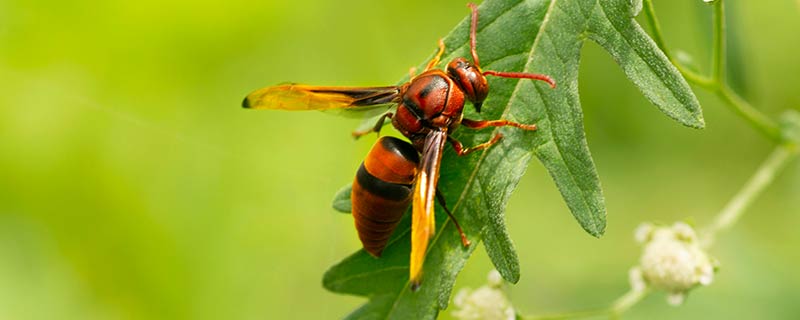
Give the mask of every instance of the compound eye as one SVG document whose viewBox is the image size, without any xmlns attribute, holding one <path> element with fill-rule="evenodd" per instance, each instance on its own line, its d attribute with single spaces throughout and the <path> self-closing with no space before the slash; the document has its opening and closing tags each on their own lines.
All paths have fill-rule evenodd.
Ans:
<svg viewBox="0 0 800 320">
<path fill-rule="evenodd" d="M 461 82 L 465 75 L 466 71 L 471 68 L 470 63 L 466 59 L 462 58 L 456 58 L 448 64 L 447 69 L 448 75 L 450 75 L 453 80 L 457 82 Z"/>
<path fill-rule="evenodd" d="M 450 77 L 462 90 L 469 101 L 473 103 L 479 111 L 481 103 L 484 101 L 488 93 L 488 84 L 485 77 L 481 74 L 480 69 L 464 58 L 457 58 L 448 64 L 447 70 Z"/>
</svg>

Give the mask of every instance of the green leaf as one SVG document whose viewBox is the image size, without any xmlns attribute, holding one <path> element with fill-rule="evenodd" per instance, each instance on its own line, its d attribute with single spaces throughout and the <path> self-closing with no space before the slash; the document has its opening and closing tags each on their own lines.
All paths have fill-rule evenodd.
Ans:
<svg viewBox="0 0 800 320">
<path fill-rule="evenodd" d="M 342 213 L 349 213 L 352 211 L 351 204 L 351 195 L 352 187 L 349 183 L 348 185 L 343 187 L 338 191 L 334 197 L 332 204 L 333 209 Z"/>
<path fill-rule="evenodd" d="M 431 242 L 424 267 L 424 282 L 418 292 L 411 292 L 408 285 L 409 217 L 405 217 L 393 235 L 381 258 L 376 259 L 361 251 L 345 259 L 326 273 L 322 284 L 331 291 L 370 297 L 370 301 L 348 317 L 354 319 L 432 319 L 447 306 L 455 278 L 481 239 L 494 264 L 505 279 L 515 283 L 520 277 L 518 259 L 505 225 L 504 211 L 508 200 L 534 155 L 549 172 L 569 208 L 581 227 L 593 236 L 602 236 L 606 225 L 606 210 L 598 176 L 585 139 L 578 88 L 579 53 L 586 38 L 597 42 L 611 54 L 629 78 L 658 109 L 681 124 L 699 129 L 704 125 L 699 104 L 686 82 L 632 17 L 638 12 L 638 0 L 566 0 L 492 1 L 483 2 L 479 11 L 478 48 L 483 70 L 520 71 L 548 74 L 558 82 L 558 88 L 554 90 L 545 84 L 524 80 L 490 78 L 490 95 L 479 115 L 467 106 L 465 117 L 473 119 L 507 119 L 523 123 L 537 123 L 539 130 L 532 132 L 509 128 L 479 130 L 458 129 L 453 136 L 468 146 L 488 141 L 495 132 L 502 132 L 506 138 L 492 148 L 460 158 L 448 147 L 443 158 L 439 188 L 473 244 L 469 249 L 462 246 L 456 228 L 437 205 L 437 230 Z M 469 57 L 468 32 L 470 23 L 466 18 L 445 39 L 447 50 L 442 62 L 461 56 Z"/>
</svg>

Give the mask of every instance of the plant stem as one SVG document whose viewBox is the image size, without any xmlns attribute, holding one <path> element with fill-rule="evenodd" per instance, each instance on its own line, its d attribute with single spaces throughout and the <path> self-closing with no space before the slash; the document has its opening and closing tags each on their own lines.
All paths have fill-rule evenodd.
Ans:
<svg viewBox="0 0 800 320">
<path fill-rule="evenodd" d="M 654 40 L 659 48 L 660 48 L 671 61 L 673 60 L 669 52 L 668 51 L 662 35 L 660 25 L 655 14 L 654 6 L 652 0 L 644 0 L 644 10 L 646 14 L 648 21 L 651 26 Z"/>
<path fill-rule="evenodd" d="M 748 207 L 754 200 L 774 179 L 777 173 L 791 160 L 796 156 L 798 151 L 796 147 L 790 144 L 781 144 L 776 148 L 762 164 L 751 178 L 733 198 L 728 203 L 724 208 L 716 217 L 711 225 L 705 230 L 702 243 L 703 247 L 707 248 L 711 246 L 718 232 L 729 228 L 735 224 Z"/>
<path fill-rule="evenodd" d="M 615 301 L 611 307 L 609 311 L 612 318 L 617 318 L 636 304 L 649 294 L 649 289 L 637 290 L 632 289 L 622 296 Z"/>
<path fill-rule="evenodd" d="M 780 142 L 781 138 L 780 129 L 778 125 L 771 119 L 752 106 L 743 99 L 734 93 L 727 85 L 725 74 L 727 53 L 726 52 L 726 34 L 724 0 L 717 0 L 713 5 L 713 31 L 712 64 L 711 76 L 712 82 L 716 84 L 716 88 L 712 88 L 722 100 L 726 102 L 728 106 L 732 107 L 735 113 L 746 120 L 755 128 L 760 131 L 773 141 Z"/>
<path fill-rule="evenodd" d="M 721 85 L 716 91 L 718 96 L 738 115 L 744 119 L 747 120 L 750 125 L 755 128 L 775 142 L 781 142 L 782 138 L 781 134 L 781 130 L 777 123 L 754 107 L 735 93 L 726 85 Z"/>
<path fill-rule="evenodd" d="M 726 50 L 725 23 L 723 0 L 719 0 L 713 3 L 713 33 L 712 62 L 711 77 L 717 84 L 725 84 Z"/>
<path fill-rule="evenodd" d="M 686 68 L 675 59 L 668 50 L 661 31 L 660 25 L 657 18 L 652 0 L 644 0 L 644 10 L 653 33 L 653 38 L 657 45 L 671 62 L 686 79 L 700 86 L 711 89 L 716 86 L 716 82 L 712 79 L 696 73 Z"/>
<path fill-rule="evenodd" d="M 643 6 L 649 23 L 652 29 L 654 41 L 683 76 L 690 82 L 714 92 L 739 116 L 744 119 L 753 127 L 775 142 L 781 142 L 780 128 L 774 121 L 762 113 L 733 92 L 727 85 L 725 79 L 726 57 L 726 33 L 723 0 L 717 0 L 713 5 L 713 28 L 712 65 L 711 76 L 709 77 L 698 74 L 685 67 L 670 54 L 666 46 L 656 14 L 652 0 L 643 0 Z"/>
</svg>

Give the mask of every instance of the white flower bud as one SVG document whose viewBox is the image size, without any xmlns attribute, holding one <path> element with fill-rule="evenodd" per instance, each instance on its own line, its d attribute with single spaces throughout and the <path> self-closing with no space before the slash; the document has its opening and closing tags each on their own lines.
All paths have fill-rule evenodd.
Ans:
<svg viewBox="0 0 800 320">
<path fill-rule="evenodd" d="M 684 301 L 686 297 L 686 293 L 680 292 L 682 293 L 670 293 L 667 297 L 667 303 L 673 306 L 677 306 L 681 305 Z"/>
<path fill-rule="evenodd" d="M 712 282 L 714 273 L 714 262 L 703 250 L 699 245 L 695 231 L 687 224 L 679 222 L 670 227 L 656 227 L 650 226 L 646 237 L 642 236 L 641 226 L 636 232 L 636 239 L 644 244 L 643 252 L 640 261 L 641 276 L 647 284 L 653 288 L 665 291 L 671 294 L 668 298 L 669 303 L 675 305 L 682 303 L 688 291 L 698 285 L 708 285 Z M 631 283 L 635 290 L 635 284 Z"/>
<path fill-rule="evenodd" d="M 637 228 L 634 233 L 634 235 L 635 239 L 638 243 L 643 244 L 648 241 L 649 241 L 651 235 L 654 228 L 653 224 L 647 223 L 641 223 Z"/>
<path fill-rule="evenodd" d="M 697 238 L 695 232 L 693 228 L 687 224 L 683 222 L 677 222 L 673 225 L 672 229 L 676 237 L 680 240 L 688 242 L 695 242 Z"/>
<path fill-rule="evenodd" d="M 465 320 L 514 320 L 516 315 L 512 305 L 501 288 L 503 283 L 501 275 L 494 269 L 488 276 L 488 284 L 475 290 L 467 288 L 461 289 L 456 295 L 454 299 L 455 310 L 451 313 L 454 318 Z"/>
<path fill-rule="evenodd" d="M 487 281 L 488 285 L 495 288 L 499 288 L 503 285 L 504 281 L 501 274 L 496 270 L 492 269 L 494 270 L 490 271 L 487 277 Z"/>
</svg>

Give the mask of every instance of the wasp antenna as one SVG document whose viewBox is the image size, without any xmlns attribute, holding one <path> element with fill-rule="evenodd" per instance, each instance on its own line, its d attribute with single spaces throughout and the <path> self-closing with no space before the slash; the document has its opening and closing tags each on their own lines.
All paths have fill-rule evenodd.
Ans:
<svg viewBox="0 0 800 320">
<path fill-rule="evenodd" d="M 476 47 L 476 32 L 478 19 L 478 15 L 477 6 L 473 3 L 468 3 L 467 5 L 471 10 L 471 16 L 470 39 L 470 46 L 471 54 L 473 59 L 473 63 L 477 66 L 480 67 L 479 59 L 477 54 Z"/>
<path fill-rule="evenodd" d="M 509 78 L 527 79 L 544 81 L 548 83 L 553 89 L 556 88 L 556 82 L 552 78 L 548 76 L 543 74 L 539 74 L 518 72 L 503 72 L 497 71 L 487 70 L 483 72 L 484 75 L 488 75 Z"/>
</svg>

